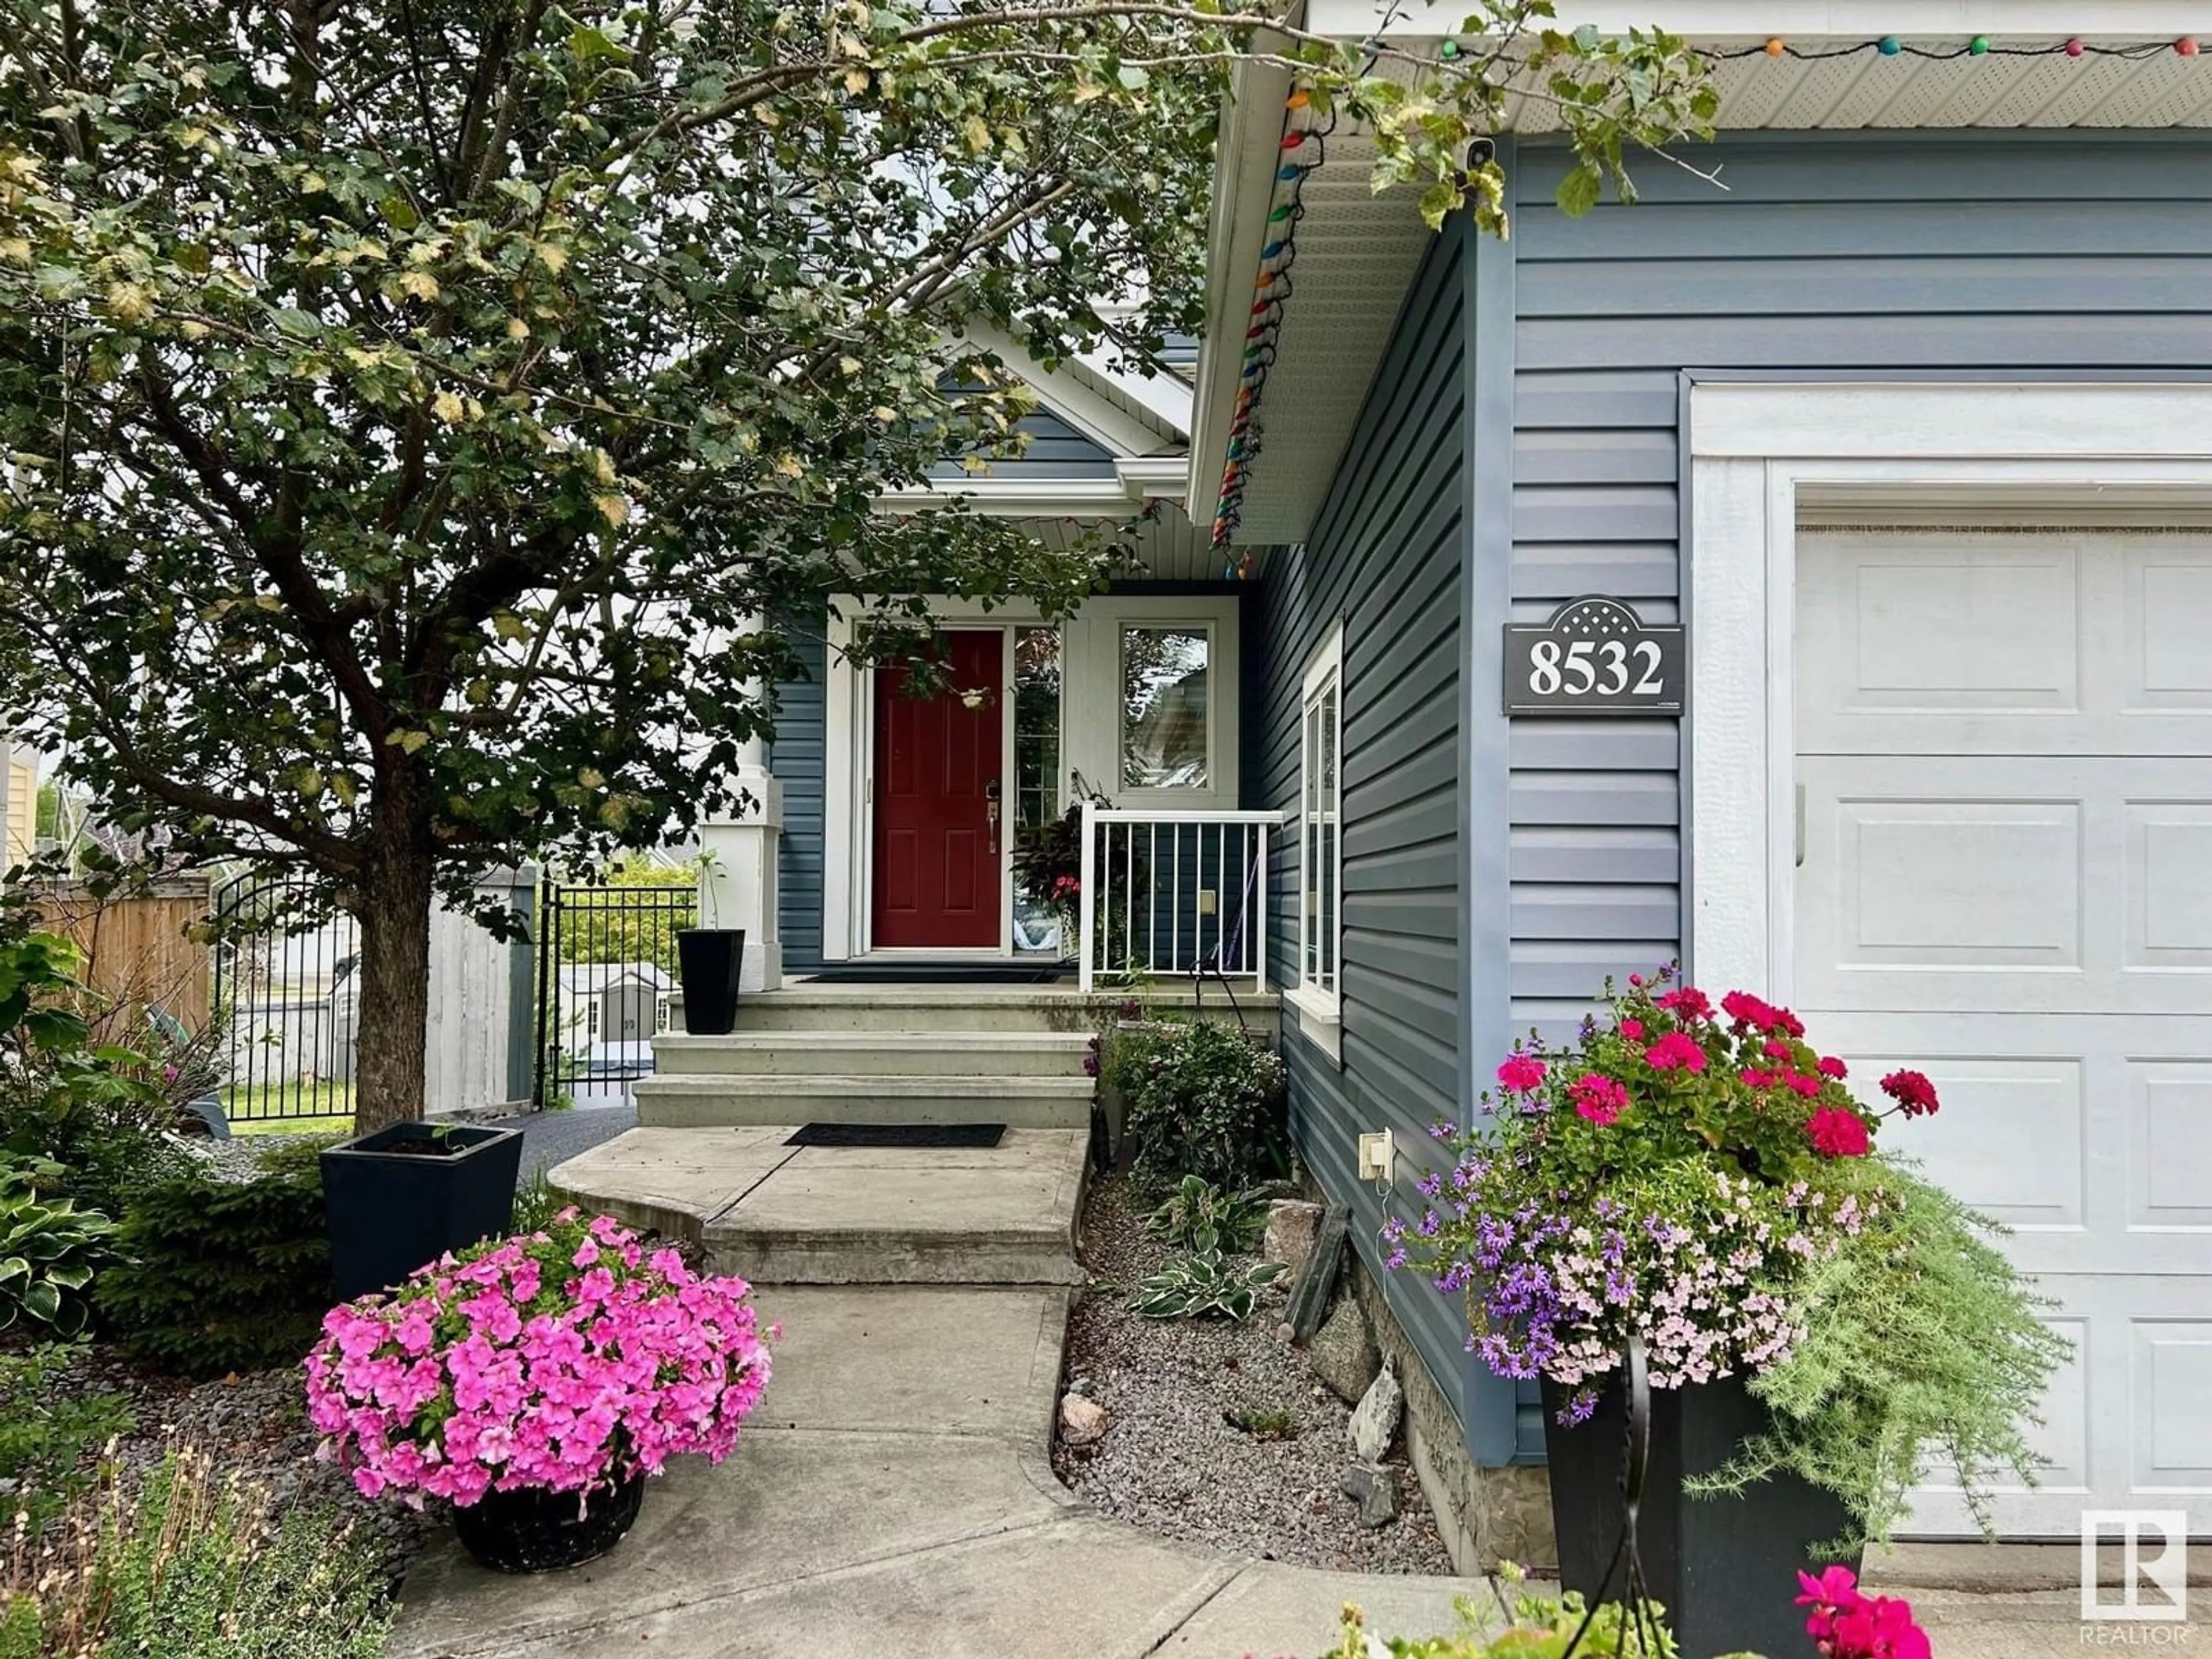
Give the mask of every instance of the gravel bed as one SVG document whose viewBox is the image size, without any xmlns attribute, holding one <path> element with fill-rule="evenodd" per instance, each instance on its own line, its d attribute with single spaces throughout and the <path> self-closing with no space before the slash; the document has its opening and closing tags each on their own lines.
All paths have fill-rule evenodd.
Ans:
<svg viewBox="0 0 2212 1659">
<path fill-rule="evenodd" d="M 1401 1497 L 1399 1518 L 1374 1531 L 1364 1528 L 1339 1482 L 1353 1459 L 1346 1433 L 1351 1410 L 1310 1375 L 1300 1352 L 1277 1337 L 1289 1280 L 1270 1290 L 1249 1322 L 1146 1320 L 1127 1310 L 1130 1290 L 1171 1254 L 1147 1234 L 1118 1176 L 1094 1182 L 1085 1214 L 1083 1260 L 1092 1282 L 1070 1320 L 1067 1385 L 1094 1398 L 1109 1414 L 1105 1437 L 1091 1447 L 1071 1448 L 1056 1437 L 1052 1462 L 1062 1481 L 1102 1511 L 1156 1533 L 1237 1553 L 1324 1569 L 1381 1573 L 1450 1573 L 1455 1570 L 1400 1445 L 1393 1450 Z M 1227 1419 L 1238 1412 L 1286 1412 L 1295 1419 L 1295 1438 L 1259 1439 Z"/>
</svg>

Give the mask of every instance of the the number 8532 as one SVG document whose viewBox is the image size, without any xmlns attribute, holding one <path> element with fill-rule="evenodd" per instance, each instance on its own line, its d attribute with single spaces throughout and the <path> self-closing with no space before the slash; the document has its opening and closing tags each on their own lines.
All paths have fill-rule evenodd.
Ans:
<svg viewBox="0 0 2212 1659">
<path fill-rule="evenodd" d="M 1658 696 L 1663 694 L 1662 647 L 1650 639 L 1638 641 L 1632 647 L 1619 640 L 1577 641 L 1564 648 L 1556 639 L 1539 639 L 1532 645 L 1528 688 L 1534 694 L 1549 696 L 1564 691 L 1571 696 L 1596 692 L 1607 696 L 1629 695 Z M 1639 669 L 1632 688 L 1631 674 Z"/>
</svg>

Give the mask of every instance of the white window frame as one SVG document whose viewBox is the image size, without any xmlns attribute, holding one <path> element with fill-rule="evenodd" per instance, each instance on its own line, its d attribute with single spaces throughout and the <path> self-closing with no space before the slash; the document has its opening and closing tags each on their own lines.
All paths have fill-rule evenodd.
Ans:
<svg viewBox="0 0 2212 1659">
<path fill-rule="evenodd" d="M 1113 740 L 1115 755 L 1109 794 L 1119 803 L 1125 795 L 1133 799 L 1186 801 L 1210 798 L 1218 793 L 1215 780 L 1219 759 L 1217 667 L 1219 653 L 1217 629 L 1212 620 L 1182 621 L 1127 616 L 1115 620 L 1111 641 L 1115 701 Z M 1198 784 L 1140 786 L 1127 781 L 1127 700 L 1129 693 L 1127 649 L 1128 634 L 1138 631 L 1195 635 L 1203 641 L 1206 678 L 1206 782 Z"/>
<path fill-rule="evenodd" d="M 1298 719 L 1300 757 L 1297 799 L 1293 815 L 1297 834 L 1298 924 L 1296 969 L 1285 997 L 1297 1011 L 1300 1031 L 1334 1059 L 1340 1060 L 1343 957 L 1344 696 L 1343 629 L 1340 622 L 1332 628 L 1308 665 L 1303 680 Z M 1325 983 L 1308 974 L 1318 922 L 1316 872 L 1310 867 L 1316 819 L 1334 825 L 1327 890 L 1334 896 L 1325 953 L 1329 969 Z M 1333 689 L 1334 695 L 1332 738 L 1334 765 L 1333 799 L 1315 810 L 1308 803 L 1318 792 L 1310 787 L 1316 760 L 1310 737 L 1315 705 Z"/>
</svg>

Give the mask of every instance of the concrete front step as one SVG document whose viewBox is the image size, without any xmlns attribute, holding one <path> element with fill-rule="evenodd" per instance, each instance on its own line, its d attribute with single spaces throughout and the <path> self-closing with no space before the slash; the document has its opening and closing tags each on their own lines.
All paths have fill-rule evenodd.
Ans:
<svg viewBox="0 0 2212 1659">
<path fill-rule="evenodd" d="M 820 1121 L 939 1124 L 995 1122 L 1022 1127 L 1088 1131 L 1094 1085 L 1088 1076 L 811 1075 L 655 1073 L 632 1085 L 640 1125 L 650 1127 L 792 1124 Z"/>
<path fill-rule="evenodd" d="M 1085 999 L 1071 989 L 1051 987 L 788 981 L 775 990 L 744 998 L 737 1014 L 738 1032 L 821 1031 L 879 1034 L 889 1032 L 1052 1032 L 1089 1036 L 1112 1018 L 1119 1000 L 1112 997 Z"/>
<path fill-rule="evenodd" d="M 924 1031 L 799 1030 L 744 1030 L 720 1036 L 669 1035 L 654 1039 L 656 1073 L 662 1075 L 830 1075 L 840 1077 L 1082 1077 L 1091 1040 L 1084 1033 L 1020 1030 Z"/>
<path fill-rule="evenodd" d="M 556 1192 L 581 1205 L 703 1244 L 714 1268 L 767 1285 L 1069 1285 L 1082 1282 L 1074 1243 L 1087 1167 L 1087 1132 L 1011 1128 L 997 1147 L 984 1149 L 895 1149 L 790 1147 L 787 1124 L 735 1128 L 637 1128 L 557 1167 L 548 1178 Z"/>
<path fill-rule="evenodd" d="M 775 990 L 746 996 L 738 1007 L 736 1029 L 742 1033 L 787 1030 L 959 1032 L 1048 1031 L 1089 1036 L 1111 1023 L 1126 1006 L 1188 1014 L 1195 1004 L 1188 981 L 1172 981 L 1125 989 L 1102 989 L 1085 999 L 1068 982 L 1040 986 L 902 983 L 788 980 Z M 1235 1003 L 1255 1028 L 1273 1029 L 1279 1000 L 1275 994 L 1238 991 Z M 1210 1017 L 1230 1018 L 1231 1002 L 1218 985 L 1208 984 L 1201 1006 Z"/>
</svg>

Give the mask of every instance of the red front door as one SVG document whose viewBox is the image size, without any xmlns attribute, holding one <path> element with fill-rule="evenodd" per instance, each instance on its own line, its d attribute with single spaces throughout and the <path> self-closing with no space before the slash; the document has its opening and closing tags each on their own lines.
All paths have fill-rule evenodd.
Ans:
<svg viewBox="0 0 2212 1659">
<path fill-rule="evenodd" d="M 881 667 L 875 676 L 873 945 L 890 948 L 995 948 L 1002 943 L 1001 780 L 1004 721 L 1004 635 L 998 631 L 962 630 L 945 634 L 946 678 L 953 690 L 927 698 L 908 696 L 903 668 Z"/>
</svg>

